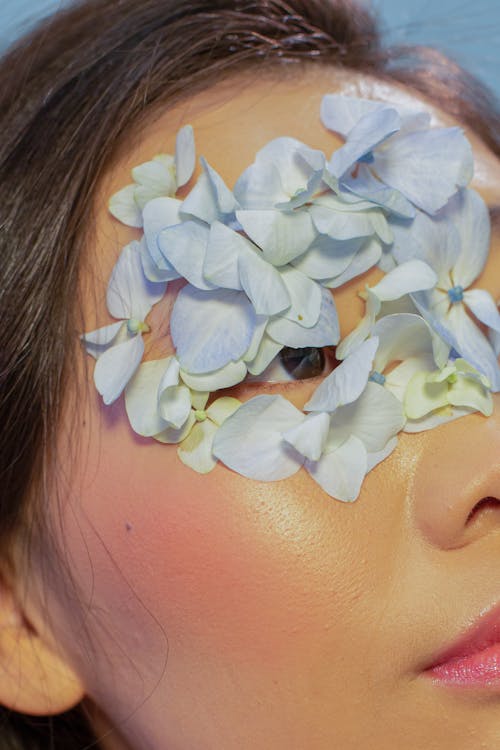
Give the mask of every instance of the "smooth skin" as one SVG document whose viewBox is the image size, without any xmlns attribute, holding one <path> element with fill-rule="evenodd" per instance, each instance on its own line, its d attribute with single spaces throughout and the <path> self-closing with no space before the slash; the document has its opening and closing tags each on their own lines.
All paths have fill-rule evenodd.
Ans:
<svg viewBox="0 0 500 750">
<path fill-rule="evenodd" d="M 68 410 L 61 428 L 61 456 L 56 489 L 48 508 L 65 563 L 49 585 L 43 573 L 46 550 L 36 548 L 28 575 L 21 575 L 0 598 L 0 703 L 27 713 L 58 713 L 85 697 L 104 750 L 477 750 L 496 750 L 500 745 L 500 690 L 457 690 L 433 684 L 422 672 L 436 654 L 500 599 L 500 503 L 477 504 L 485 497 L 500 498 L 500 395 L 491 419 L 475 414 L 418 435 L 401 435 L 397 450 L 366 477 L 359 499 L 350 505 L 332 499 L 303 471 L 275 484 L 248 480 L 219 464 L 208 476 L 199 475 L 180 464 L 175 448 L 135 436 L 128 423 L 122 400 L 104 408 L 92 382 L 92 365 L 81 351 L 81 369 L 87 384 L 68 396 Z M 130 169 L 159 152 L 173 153 L 176 130 L 186 122 L 194 126 L 198 155 L 204 155 L 231 187 L 260 147 L 276 136 L 290 135 L 329 154 L 341 144 L 319 121 L 322 95 L 338 91 L 380 97 L 380 82 L 353 74 L 341 76 L 327 67 L 289 67 L 260 78 L 243 74 L 184 100 L 130 138 L 130 149 L 118 159 L 96 198 L 96 216 L 82 280 L 87 331 L 111 321 L 104 306 L 107 279 L 122 247 L 140 234 L 118 223 L 107 212 L 108 197 L 130 181 Z M 492 207 L 500 202 L 500 161 L 470 133 L 477 161 L 475 186 Z M 357 292 L 383 275 L 375 269 L 335 292 L 343 336 L 355 326 L 365 310 Z M 178 286 L 172 285 L 166 299 L 150 315 L 149 359 L 171 354 L 167 317 Z M 259 393 L 282 393 L 300 408 L 320 379 L 284 384 L 247 384 L 232 390 L 243 401 Z M 487 266 L 476 284 L 500 299 L 500 236 L 495 233 Z M 385 92 L 397 101 L 412 92 L 383 84 Z M 67 586 L 67 565 L 78 589 Z M 443 125 L 450 120 L 435 110 Z"/>
</svg>

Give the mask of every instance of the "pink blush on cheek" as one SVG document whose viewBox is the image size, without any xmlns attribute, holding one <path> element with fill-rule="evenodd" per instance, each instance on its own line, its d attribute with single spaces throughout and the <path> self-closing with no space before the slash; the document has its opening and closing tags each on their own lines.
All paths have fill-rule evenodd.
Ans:
<svg viewBox="0 0 500 750">
<path fill-rule="evenodd" d="M 164 628 L 170 641 L 202 644 L 233 659 L 255 659 L 273 663 L 292 658 L 297 648 L 309 649 L 325 631 L 325 622 L 334 620 L 331 574 L 327 577 L 317 549 L 311 542 L 323 521 L 313 498 L 304 499 L 304 479 L 299 477 L 276 484 L 251 482 L 218 465 L 210 475 L 201 476 L 181 465 L 175 446 L 166 446 L 147 439 L 136 438 L 128 427 L 122 406 L 116 404 L 99 439 L 91 441 L 82 493 L 80 527 L 94 529 L 97 534 L 83 532 L 90 556 L 100 561 L 103 544 L 114 562 L 101 571 L 94 565 L 97 597 L 102 596 L 109 612 L 120 611 L 124 595 L 129 599 L 131 589 Z M 122 579 L 119 570 L 128 583 L 126 593 Z"/>
</svg>

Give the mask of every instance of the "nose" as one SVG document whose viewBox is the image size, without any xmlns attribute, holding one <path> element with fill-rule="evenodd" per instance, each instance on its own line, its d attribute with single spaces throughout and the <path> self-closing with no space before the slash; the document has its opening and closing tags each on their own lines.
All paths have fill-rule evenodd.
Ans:
<svg viewBox="0 0 500 750">
<path fill-rule="evenodd" d="M 432 545 L 444 549 L 459 548 L 487 535 L 496 534 L 500 540 L 500 394 L 495 396 L 495 409 L 492 416 L 487 418 L 476 413 L 445 424 L 422 435 L 411 488 L 412 506 L 416 525 L 423 537 Z"/>
</svg>

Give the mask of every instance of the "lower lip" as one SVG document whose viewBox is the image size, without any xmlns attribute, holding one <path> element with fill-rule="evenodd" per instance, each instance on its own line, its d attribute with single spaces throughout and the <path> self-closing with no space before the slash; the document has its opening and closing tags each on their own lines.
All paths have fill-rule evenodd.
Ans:
<svg viewBox="0 0 500 750">
<path fill-rule="evenodd" d="M 436 682 L 455 685 L 470 686 L 490 686 L 500 690 L 500 642 L 495 644 L 479 652 L 461 657 L 457 657 L 427 670 L 427 674 L 432 677 Z"/>
</svg>

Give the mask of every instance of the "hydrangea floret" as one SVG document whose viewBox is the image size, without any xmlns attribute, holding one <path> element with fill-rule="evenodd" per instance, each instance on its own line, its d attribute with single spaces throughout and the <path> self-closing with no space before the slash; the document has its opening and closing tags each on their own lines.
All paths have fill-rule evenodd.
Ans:
<svg viewBox="0 0 500 750">
<path fill-rule="evenodd" d="M 131 171 L 134 182 L 111 197 L 108 210 L 121 222 L 143 230 L 142 237 L 123 248 L 106 290 L 108 312 L 116 321 L 81 336 L 88 352 L 96 358 L 93 380 L 106 405 L 123 395 L 131 428 L 141 436 L 177 446 L 181 462 L 200 473 L 209 473 L 219 462 L 246 477 L 262 482 L 286 479 L 302 469 L 332 497 L 345 503 L 357 500 L 366 474 L 394 451 L 400 432 L 420 432 L 474 412 L 492 414 L 492 392 L 500 391 L 500 315 L 491 294 L 474 286 L 486 263 L 490 242 L 490 218 L 483 199 L 469 187 L 473 171 L 472 149 L 461 128 L 432 127 L 429 113 L 332 93 L 323 98 L 320 116 L 323 126 L 343 137 L 345 143 L 328 155 L 291 137 L 278 137 L 264 146 L 230 189 L 216 169 L 201 156 L 199 176 L 186 194 L 196 166 L 194 132 L 188 124 L 177 133 L 175 155 L 160 154 Z M 335 353 L 335 366 L 323 378 L 301 410 L 281 395 L 256 395 L 243 403 L 224 391 L 247 381 L 294 380 L 283 367 L 287 353 L 321 362 L 322 348 Z M 341 341 L 335 291 L 375 266 L 383 275 L 376 285 L 357 289 L 367 306 L 363 319 Z M 144 340 L 151 328 L 146 318 L 174 280 L 182 281 L 172 308 L 164 359 L 144 359 Z M 182 186 L 185 198 L 176 197 Z"/>
</svg>

